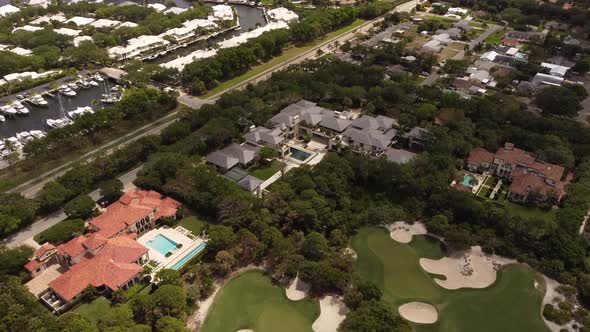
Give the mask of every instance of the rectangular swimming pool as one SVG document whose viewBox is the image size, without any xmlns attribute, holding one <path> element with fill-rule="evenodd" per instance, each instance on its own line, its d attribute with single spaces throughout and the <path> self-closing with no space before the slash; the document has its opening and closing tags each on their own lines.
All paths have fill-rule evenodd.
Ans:
<svg viewBox="0 0 590 332">
<path fill-rule="evenodd" d="M 188 261 L 194 257 L 204 249 L 206 245 L 206 242 L 203 242 L 186 255 L 183 257 L 177 262 L 170 267 L 170 269 L 177 270 L 184 266 Z"/>
<path fill-rule="evenodd" d="M 290 157 L 303 162 L 304 161 L 311 156 L 311 154 L 301 150 L 291 147 L 290 148 Z"/>
<path fill-rule="evenodd" d="M 161 234 L 159 234 L 145 243 L 147 244 L 147 245 L 160 253 L 165 256 L 169 252 L 176 250 L 177 243 L 171 240 L 165 236 Z"/>
</svg>

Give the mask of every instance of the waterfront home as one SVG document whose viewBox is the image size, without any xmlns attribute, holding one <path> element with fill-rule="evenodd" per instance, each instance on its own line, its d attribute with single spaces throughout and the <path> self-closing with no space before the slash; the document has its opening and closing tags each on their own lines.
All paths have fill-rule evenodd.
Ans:
<svg viewBox="0 0 590 332">
<path fill-rule="evenodd" d="M 144 35 L 135 38 L 129 39 L 126 46 L 118 46 L 112 47 L 108 49 L 109 56 L 117 60 L 122 60 L 136 57 L 142 55 L 170 44 L 170 42 L 160 36 L 148 35 Z"/>
</svg>

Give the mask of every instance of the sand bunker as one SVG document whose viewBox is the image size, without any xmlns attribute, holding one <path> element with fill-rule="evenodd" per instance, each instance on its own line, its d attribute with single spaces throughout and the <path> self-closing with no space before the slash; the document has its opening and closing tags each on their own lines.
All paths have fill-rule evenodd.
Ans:
<svg viewBox="0 0 590 332">
<path fill-rule="evenodd" d="M 482 252 L 481 247 L 475 246 L 467 251 L 458 253 L 450 257 L 446 257 L 439 260 L 435 260 L 424 258 L 420 258 L 420 264 L 423 269 L 430 273 L 444 275 L 446 280 L 435 278 L 435 282 L 444 288 L 453 290 L 463 288 L 485 288 L 491 285 L 495 282 L 497 275 L 497 271 L 501 266 L 507 264 L 514 263 L 517 261 L 494 255 L 488 255 Z"/>
<path fill-rule="evenodd" d="M 332 332 L 337 331 L 340 324 L 345 318 L 349 310 L 339 297 L 332 296 L 327 296 L 320 300 L 320 307 L 321 311 L 320 315 L 313 324 L 312 328 L 314 332 Z"/>
<path fill-rule="evenodd" d="M 415 222 L 414 224 L 410 224 L 403 221 L 399 221 L 394 223 L 389 226 L 390 234 L 391 238 L 396 241 L 402 243 L 410 243 L 414 235 L 422 235 L 427 234 L 427 231 L 425 225 L 419 222 Z"/>
<path fill-rule="evenodd" d="M 254 332 L 254 330 L 248 329 L 242 329 L 237 331 L 235 332 Z"/>
<path fill-rule="evenodd" d="M 426 324 L 432 324 L 436 322 L 438 318 L 438 314 L 436 308 L 430 304 L 421 302 L 411 302 L 401 305 L 398 309 L 400 315 L 407 320 L 415 323 Z"/>
<path fill-rule="evenodd" d="M 296 277 L 289 286 L 286 290 L 286 294 L 289 299 L 295 301 L 297 301 L 305 298 L 307 295 L 310 289 L 310 285 L 300 280 L 297 275 Z"/>
</svg>

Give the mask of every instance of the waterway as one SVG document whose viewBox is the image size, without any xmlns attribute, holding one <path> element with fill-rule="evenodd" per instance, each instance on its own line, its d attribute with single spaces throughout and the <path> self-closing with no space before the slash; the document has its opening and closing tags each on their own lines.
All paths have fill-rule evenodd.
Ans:
<svg viewBox="0 0 590 332">
<path fill-rule="evenodd" d="M 48 130 L 46 123 L 46 119 L 55 119 L 61 117 L 57 93 L 56 91 L 55 98 L 44 97 L 48 102 L 48 107 L 41 108 L 33 106 L 29 104 L 25 104 L 30 111 L 28 115 L 7 118 L 5 123 L 0 123 L 0 137 L 6 138 L 13 136 L 18 132 L 34 130 Z M 228 32 L 204 43 L 196 43 L 175 51 L 153 60 L 154 63 L 162 63 L 190 53 L 197 49 L 206 47 L 209 43 L 216 43 L 220 41 L 250 30 L 256 27 L 265 25 L 266 23 L 262 9 L 243 5 L 232 5 L 236 10 L 239 17 L 240 29 Z M 102 82 L 100 86 L 77 90 L 77 95 L 73 97 L 60 96 L 63 108 L 66 112 L 74 110 L 78 107 L 86 106 L 90 106 L 95 110 L 101 107 L 99 100 L 101 95 L 106 92 Z M 185 8 L 191 5 L 191 1 L 179 0 L 175 0 L 177 6 Z M 15 96 L 1 98 L 0 105 L 4 105 L 6 100 L 16 100 Z M 125 2 L 127 0 L 112 0 L 106 2 L 117 3 Z M 0 0 L 0 5 L 4 3 L 7 0 Z M 162 1 L 149 1 L 153 3 Z"/>
</svg>

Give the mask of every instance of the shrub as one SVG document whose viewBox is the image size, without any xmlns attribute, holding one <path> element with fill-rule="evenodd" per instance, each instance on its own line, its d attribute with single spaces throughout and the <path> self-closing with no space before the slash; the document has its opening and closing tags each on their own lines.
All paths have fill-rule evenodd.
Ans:
<svg viewBox="0 0 590 332">
<path fill-rule="evenodd" d="M 65 242 L 69 240 L 75 236 L 81 234 L 84 229 L 84 220 L 80 219 L 68 219 L 70 220 L 65 220 L 53 226 L 37 235 L 35 238 L 36 241 L 41 244 L 47 242 L 54 244 Z"/>
</svg>

